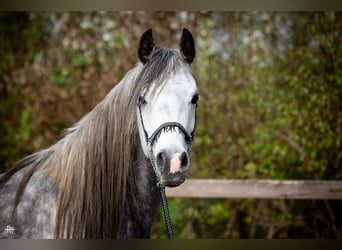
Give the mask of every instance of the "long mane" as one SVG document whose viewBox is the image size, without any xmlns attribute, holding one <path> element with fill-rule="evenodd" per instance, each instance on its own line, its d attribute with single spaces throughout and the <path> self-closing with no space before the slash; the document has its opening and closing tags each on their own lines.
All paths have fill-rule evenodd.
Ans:
<svg viewBox="0 0 342 250">
<path fill-rule="evenodd" d="M 28 182 L 37 169 L 42 169 L 46 175 L 59 187 L 55 225 L 55 238 L 115 238 L 120 237 L 120 230 L 127 204 L 126 192 L 134 182 L 133 168 L 138 164 L 149 164 L 142 151 L 139 138 L 136 108 L 137 101 L 142 92 L 150 88 L 152 82 L 156 83 L 156 87 L 177 71 L 181 65 L 185 66 L 178 50 L 163 48 L 155 51 L 150 61 L 144 65 L 140 63 L 126 74 L 125 76 L 95 108 L 81 119 L 75 126 L 67 130 L 65 137 L 49 148 L 43 150 L 26 157 L 15 165 L 13 169 L 6 173 L 0 180 L 0 187 L 17 171 L 26 167 L 31 167 L 24 176 L 16 194 L 15 207 L 17 206 Z"/>
<path fill-rule="evenodd" d="M 70 132 L 61 143 L 60 154 L 56 153 L 47 164 L 52 177 L 57 181 L 60 189 L 56 219 L 55 237 L 80 238 L 86 237 L 99 238 L 116 238 L 123 217 L 128 176 L 133 165 L 138 158 L 140 147 L 140 141 L 137 133 L 136 106 L 131 99 L 130 85 L 134 82 L 133 78 L 138 68 L 136 68 L 125 77 L 94 110 L 83 118 Z M 63 167 L 63 172 L 57 166 Z"/>
</svg>

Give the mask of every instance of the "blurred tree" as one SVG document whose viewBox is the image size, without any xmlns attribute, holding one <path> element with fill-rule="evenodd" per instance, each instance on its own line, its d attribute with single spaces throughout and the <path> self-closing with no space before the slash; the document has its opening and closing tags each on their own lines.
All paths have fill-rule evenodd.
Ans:
<svg viewBox="0 0 342 250">
<path fill-rule="evenodd" d="M 44 46 L 45 42 L 45 38 L 42 20 L 33 21 L 30 17 L 30 13 L 24 12 L 0 12 L 0 53 L 1 57 L 0 62 L 0 98 L 1 102 L 0 109 L 0 172 L 8 168 L 16 161 L 20 159 L 28 151 L 20 144 L 28 143 L 29 135 L 31 127 L 29 122 L 31 114 L 31 109 L 27 106 L 25 97 L 23 91 L 22 81 L 13 76 L 13 71 L 20 68 L 24 68 L 26 64 L 32 64 L 36 55 Z"/>
</svg>

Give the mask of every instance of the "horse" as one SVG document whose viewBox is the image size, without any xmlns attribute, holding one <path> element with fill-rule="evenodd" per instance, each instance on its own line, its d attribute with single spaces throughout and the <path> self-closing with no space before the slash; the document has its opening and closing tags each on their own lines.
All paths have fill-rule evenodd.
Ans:
<svg viewBox="0 0 342 250">
<path fill-rule="evenodd" d="M 0 177 L 0 238 L 33 238 L 54 239 L 69 238 L 77 239 L 124 238 L 149 238 L 151 226 L 161 201 L 158 191 L 158 184 L 170 187 L 178 186 L 184 182 L 190 165 L 190 153 L 196 125 L 196 111 L 199 94 L 195 80 L 191 72 L 191 65 L 195 56 L 195 46 L 194 39 L 190 31 L 183 28 L 178 48 L 155 47 L 151 28 L 144 32 L 140 38 L 137 53 L 139 60 L 109 92 L 93 109 L 70 128 L 66 129 L 63 137 L 50 147 L 36 152 L 22 159 Z"/>
</svg>

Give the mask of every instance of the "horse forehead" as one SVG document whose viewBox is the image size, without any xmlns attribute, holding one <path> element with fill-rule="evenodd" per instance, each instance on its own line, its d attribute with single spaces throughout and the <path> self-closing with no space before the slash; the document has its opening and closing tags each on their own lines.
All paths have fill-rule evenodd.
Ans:
<svg viewBox="0 0 342 250">
<path fill-rule="evenodd" d="M 189 72 L 185 71 L 181 71 L 181 72 L 175 75 L 173 80 L 176 85 L 183 85 L 187 88 L 191 87 L 196 88 L 196 84 L 195 80 L 191 74 Z"/>
<path fill-rule="evenodd" d="M 166 88 L 163 90 L 170 95 L 176 94 L 174 95 L 178 96 L 186 96 L 186 93 L 192 93 L 197 91 L 197 88 L 195 80 L 190 73 L 184 72 L 185 73 L 180 73 L 175 75 L 169 79 Z"/>
<path fill-rule="evenodd" d="M 198 91 L 196 81 L 190 73 L 186 71 L 181 71 L 169 77 L 162 82 L 164 83 L 158 84 L 157 82 L 153 83 L 157 85 L 155 93 L 154 94 L 153 87 L 146 91 L 145 97 L 153 101 L 157 101 L 157 102 L 161 100 L 166 101 L 164 98 L 173 98 L 168 101 L 174 100 L 173 97 L 175 97 L 179 100 L 189 96 Z"/>
</svg>

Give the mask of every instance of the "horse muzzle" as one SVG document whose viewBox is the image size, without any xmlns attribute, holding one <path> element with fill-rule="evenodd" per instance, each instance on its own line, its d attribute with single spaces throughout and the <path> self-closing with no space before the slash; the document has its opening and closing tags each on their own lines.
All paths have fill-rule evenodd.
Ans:
<svg viewBox="0 0 342 250">
<path fill-rule="evenodd" d="M 184 182 L 186 177 L 187 170 L 189 169 L 190 163 L 189 155 L 186 151 L 180 152 L 174 152 L 170 150 L 162 150 L 157 153 L 156 160 L 156 165 L 161 175 L 161 183 L 167 186 L 172 187 L 177 186 Z"/>
</svg>

